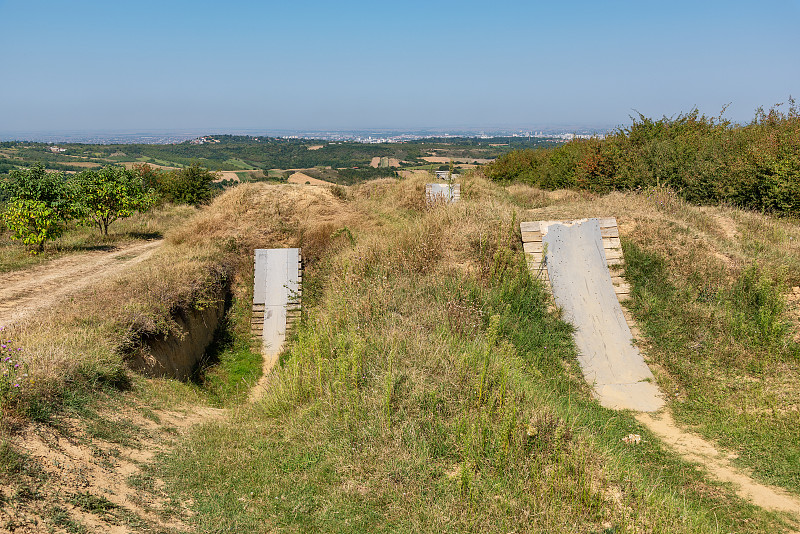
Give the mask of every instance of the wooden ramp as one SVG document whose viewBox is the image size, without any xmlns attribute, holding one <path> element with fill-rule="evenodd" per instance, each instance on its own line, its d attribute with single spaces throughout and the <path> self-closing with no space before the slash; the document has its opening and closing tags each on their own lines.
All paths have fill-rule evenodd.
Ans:
<svg viewBox="0 0 800 534">
<path fill-rule="evenodd" d="M 426 200 L 428 204 L 433 204 L 439 202 L 444 202 L 446 203 L 459 201 L 461 196 L 460 184 L 454 184 L 428 183 L 426 186 Z"/>
<path fill-rule="evenodd" d="M 254 283 L 251 328 L 254 338 L 260 343 L 264 361 L 265 375 L 274 363 L 283 346 L 287 333 L 292 327 L 300 315 L 302 270 L 300 249 L 291 248 L 287 249 L 255 249 Z"/>
<path fill-rule="evenodd" d="M 631 332 L 619 302 L 628 297 L 630 289 L 622 278 L 623 259 L 616 219 L 603 218 L 568 221 L 546 221 L 524 222 L 520 225 L 524 247 L 531 270 L 540 275 L 553 294 L 557 305 L 564 311 L 565 318 L 575 326 L 574 338 L 579 352 L 578 359 L 587 382 L 592 385 L 593 393 L 603 406 L 616 409 L 631 409 L 639 411 L 655 411 L 663 407 L 664 403 L 653 376 L 638 349 L 634 346 Z"/>
</svg>

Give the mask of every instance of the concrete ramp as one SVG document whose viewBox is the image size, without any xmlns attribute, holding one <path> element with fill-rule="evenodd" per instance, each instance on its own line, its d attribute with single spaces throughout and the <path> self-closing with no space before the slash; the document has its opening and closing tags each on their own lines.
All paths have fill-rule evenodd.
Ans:
<svg viewBox="0 0 800 534">
<path fill-rule="evenodd" d="M 299 315 L 301 298 L 301 260 L 300 249 L 291 248 L 287 249 L 255 249 L 254 287 L 251 325 L 253 336 L 260 340 L 262 352 L 265 357 L 264 368 L 266 373 L 272 367 L 275 359 L 282 349 L 286 336 L 287 329 L 291 327 Z"/>
<path fill-rule="evenodd" d="M 612 273 L 609 269 L 622 264 L 622 257 L 615 218 L 568 221 L 541 221 L 521 224 L 525 251 L 529 254 L 529 263 L 536 272 L 540 273 L 550 287 L 557 305 L 563 310 L 565 319 L 575 326 L 574 338 L 579 352 L 578 359 L 587 382 L 592 385 L 594 394 L 603 406 L 615 409 L 629 409 L 648 412 L 660 409 L 664 403 L 653 376 L 639 351 L 633 344 L 632 335 L 619 301 L 627 297 L 628 289 L 618 272 Z"/>
<path fill-rule="evenodd" d="M 448 203 L 453 202 L 457 202 L 460 200 L 461 192 L 460 184 L 454 184 L 430 183 L 426 185 L 426 199 L 428 204 L 434 204 L 440 202 Z"/>
</svg>

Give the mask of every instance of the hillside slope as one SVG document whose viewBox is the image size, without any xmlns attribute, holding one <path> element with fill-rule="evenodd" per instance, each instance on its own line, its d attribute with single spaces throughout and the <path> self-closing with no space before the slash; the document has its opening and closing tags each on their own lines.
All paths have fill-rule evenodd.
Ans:
<svg viewBox="0 0 800 534">
<path fill-rule="evenodd" d="M 165 251 L 136 267 L 134 277 L 164 277 L 165 258 L 196 258 L 196 266 L 179 270 L 159 283 L 188 284 L 202 271 L 220 263 L 231 266 L 234 302 L 230 331 L 247 330 L 246 305 L 252 285 L 252 248 L 301 246 L 306 260 L 303 321 L 268 382 L 270 392 L 255 404 L 242 404 L 242 395 L 225 401 L 226 411 L 210 410 L 209 380 L 188 384 L 129 376 L 127 392 L 108 389 L 88 403 L 62 402 L 61 412 L 46 417 L 55 432 L 97 451 L 69 468 L 77 475 L 99 464 L 120 474 L 117 487 L 60 485 L 60 477 L 36 465 L 49 459 L 26 447 L 25 434 L 35 431 L 24 417 L 4 408 L 2 453 L 4 458 L 1 527 L 18 524 L 21 531 L 182 531 L 205 532 L 334 531 L 763 532 L 789 529 L 789 516 L 759 509 L 675 454 L 629 414 L 602 409 L 591 397 L 578 369 L 570 333 L 523 262 L 518 221 L 616 215 L 634 294 L 630 309 L 642 328 L 644 349 L 676 420 L 739 457 L 733 462 L 759 479 L 798 495 L 796 385 L 800 379 L 791 310 L 785 308 L 787 287 L 800 286 L 800 231 L 793 223 L 729 209 L 695 208 L 662 189 L 603 196 L 560 191 L 548 193 L 521 185 L 502 188 L 475 175 L 463 179 L 461 204 L 424 206 L 424 177 L 376 181 L 342 190 L 257 184 L 235 187 L 166 238 Z M 101 312 L 78 299 L 84 321 L 102 323 Z M 67 308 L 61 321 L 48 315 L 48 323 L 70 325 L 74 313 Z M 47 442 L 54 451 L 69 447 L 57 437 Z M 46 342 L 39 343 L 37 360 L 45 362 Z"/>
</svg>

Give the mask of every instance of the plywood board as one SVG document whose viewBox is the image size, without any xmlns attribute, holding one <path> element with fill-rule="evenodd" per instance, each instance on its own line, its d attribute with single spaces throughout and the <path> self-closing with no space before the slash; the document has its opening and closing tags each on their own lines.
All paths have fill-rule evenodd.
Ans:
<svg viewBox="0 0 800 534">
<path fill-rule="evenodd" d="M 520 228 L 529 267 L 552 292 L 557 303 L 576 327 L 576 342 L 580 351 L 579 359 L 586 379 L 593 387 L 593 393 L 605 407 L 653 411 L 663 406 L 663 401 L 649 369 L 632 342 L 632 336 L 619 302 L 629 298 L 630 288 L 622 276 L 624 261 L 616 218 L 606 218 L 565 221 L 543 221 L 521 222 Z"/>
<path fill-rule="evenodd" d="M 299 309 L 301 294 L 301 261 L 300 250 L 296 248 L 287 249 L 255 249 L 253 304 L 251 329 L 260 339 L 264 356 L 276 356 L 282 348 L 286 335 L 287 328 L 296 317 L 295 310 Z"/>
<path fill-rule="evenodd" d="M 426 200 L 428 203 L 443 202 L 456 202 L 460 200 L 461 192 L 460 184 L 428 183 L 430 184 L 426 184 Z"/>
</svg>

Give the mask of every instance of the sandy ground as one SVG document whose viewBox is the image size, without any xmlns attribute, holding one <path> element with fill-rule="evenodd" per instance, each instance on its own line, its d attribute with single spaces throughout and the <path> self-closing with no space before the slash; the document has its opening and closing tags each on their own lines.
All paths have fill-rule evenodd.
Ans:
<svg viewBox="0 0 800 534">
<path fill-rule="evenodd" d="M 213 181 L 218 182 L 225 180 L 231 180 L 237 182 L 241 181 L 236 171 L 215 171 L 219 176 L 219 178 Z"/>
<path fill-rule="evenodd" d="M 52 306 L 58 301 L 84 289 L 100 279 L 113 275 L 147 258 L 162 242 L 158 240 L 121 247 L 110 252 L 102 251 L 69 255 L 35 267 L 31 269 L 0 274 L 0 325 L 11 324 L 38 310 Z"/>
<path fill-rule="evenodd" d="M 154 410 L 146 406 L 138 406 L 135 399 L 123 399 L 125 405 L 103 415 L 107 420 L 102 425 L 116 424 L 124 426 L 133 437 L 129 442 L 111 442 L 99 436 L 95 422 L 83 420 L 59 419 L 58 426 L 30 423 L 19 429 L 14 444 L 38 466 L 38 473 L 24 471 L 16 477 L 15 483 L 27 488 L 35 488 L 36 499 L 14 499 L 15 487 L 0 487 L 0 524 L 0 532 L 29 533 L 63 532 L 53 528 L 53 509 L 65 510 L 71 521 L 79 521 L 88 532 L 117 534 L 141 532 L 189 532 L 188 520 L 191 516 L 191 501 L 181 502 L 177 508 L 165 509 L 171 505 L 162 489 L 163 481 L 151 479 L 148 489 L 133 487 L 130 481 L 159 453 L 173 449 L 193 425 L 221 418 L 226 414 L 224 410 L 206 407 L 196 407 L 183 411 Z M 102 503 L 102 508 L 82 507 L 80 498 Z M 2 525 L 12 525 L 11 530 L 5 530 Z"/>
<path fill-rule="evenodd" d="M 308 183 L 311 185 L 320 185 L 327 186 L 334 185 L 333 183 L 322 180 L 317 179 L 300 172 L 294 172 L 288 179 L 288 183 L 300 184 L 304 184 Z"/>
<path fill-rule="evenodd" d="M 324 145 L 313 145 L 306 148 L 309 150 L 318 150 L 324 147 Z"/>
<path fill-rule="evenodd" d="M 400 167 L 401 163 L 399 159 L 395 158 L 388 158 L 388 167 Z M 382 158 L 380 157 L 373 157 L 371 161 L 370 166 L 374 168 L 378 168 L 380 166 Z"/>
<path fill-rule="evenodd" d="M 637 414 L 637 420 L 687 460 L 702 465 L 712 477 L 722 481 L 731 483 L 735 488 L 738 495 L 765 509 L 800 514 L 800 499 L 779 488 L 768 486 L 753 480 L 750 476 L 735 468 L 730 462 L 736 456 L 718 450 L 714 445 L 695 434 L 686 431 L 677 426 L 667 410 L 657 415 L 643 413 Z"/>
</svg>

